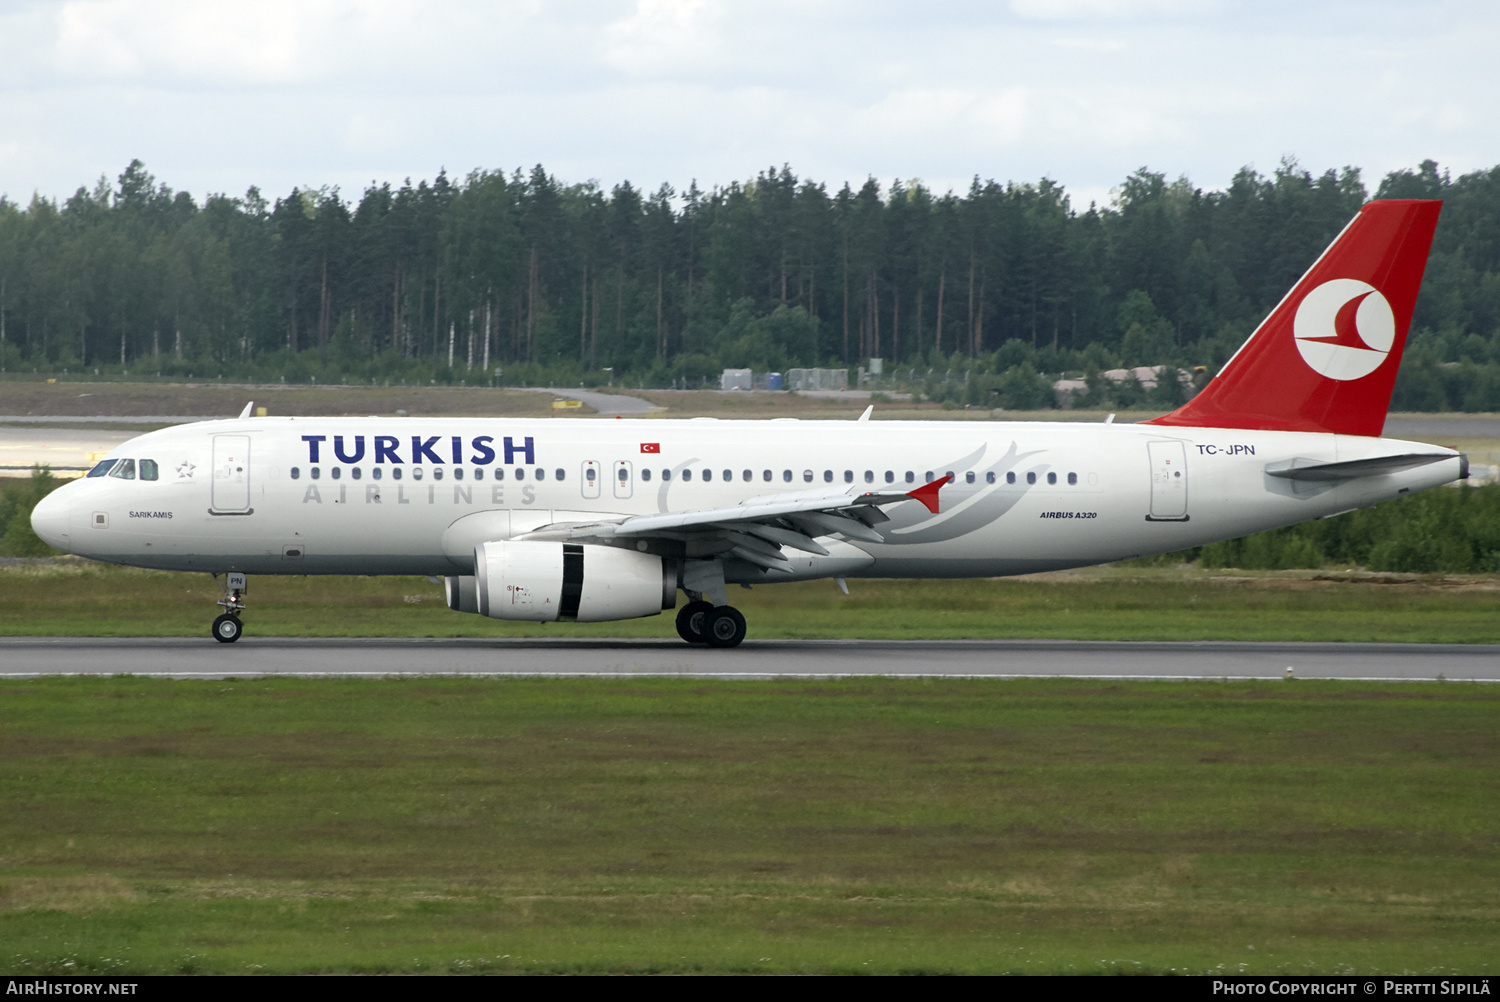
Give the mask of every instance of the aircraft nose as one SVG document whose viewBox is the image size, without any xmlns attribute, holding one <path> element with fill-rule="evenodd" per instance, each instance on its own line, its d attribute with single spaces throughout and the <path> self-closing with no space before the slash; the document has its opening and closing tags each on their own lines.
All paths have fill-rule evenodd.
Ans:
<svg viewBox="0 0 1500 1002">
<path fill-rule="evenodd" d="M 31 517 L 32 530 L 46 543 L 55 548 L 67 551 L 71 549 L 69 530 L 70 503 L 62 497 L 64 490 L 57 490 L 42 499 L 34 508 Z"/>
</svg>

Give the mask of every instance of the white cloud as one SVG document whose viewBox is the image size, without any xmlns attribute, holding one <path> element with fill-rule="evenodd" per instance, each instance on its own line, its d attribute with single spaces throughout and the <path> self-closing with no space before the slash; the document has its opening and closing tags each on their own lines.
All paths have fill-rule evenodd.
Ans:
<svg viewBox="0 0 1500 1002">
<path fill-rule="evenodd" d="M 514 57 L 514 38 L 536 14 L 540 0 L 469 4 L 429 5 L 406 0 L 260 0 L 253 6 L 197 0 L 70 0 L 56 6 L 52 62 L 58 73 L 71 80 L 101 79 L 211 88 L 295 86 L 318 82 L 349 83 L 382 76 L 413 85 L 403 71 L 436 73 L 420 83 L 447 82 L 477 65 L 494 66 Z"/>
<path fill-rule="evenodd" d="M 1100 54 L 1119 52 L 1127 49 L 1127 44 L 1124 40 L 1115 38 L 1064 37 L 1051 39 L 1051 43 L 1060 48 L 1071 49 Z"/>
<path fill-rule="evenodd" d="M 1272 166 L 1289 150 L 1312 169 L 1359 164 L 1373 183 L 1385 171 L 1437 155 L 1457 173 L 1500 163 L 1500 111 L 1476 97 L 1500 90 L 1500 11 L 1474 0 L 1452 0 L 1416 29 L 1397 7 L 1354 8 L 1339 0 L 1293 0 L 1037 0 L 945 6 L 929 14 L 907 5 L 831 0 L 605 0 L 566 4 L 536 0 L 270 0 L 253 6 L 197 0 L 45 0 L 22 6 L 0 1 L 0 192 L 24 200 L 33 189 L 61 196 L 140 157 L 164 183 L 196 193 L 336 184 L 353 194 L 371 181 L 516 167 L 542 163 L 566 181 L 723 184 L 780 163 L 833 187 L 874 177 L 921 176 L 937 189 L 966 187 L 971 176 L 1032 182 L 1046 174 L 1076 192 L 1104 192 L 1142 164 L 1215 187 L 1248 161 Z"/>
<path fill-rule="evenodd" d="M 64 4 L 58 12 L 55 57 L 57 69 L 74 78 L 136 79 L 161 74 L 173 77 L 205 77 L 240 83 L 283 83 L 307 78 L 316 64 L 303 44 L 317 35 L 330 11 L 327 6 L 303 5 L 285 0 L 261 0 L 253 10 L 236 6 L 166 0 L 151 3 L 146 0 L 79 0 Z M 302 22 L 303 30 L 288 30 L 288 23 Z"/>
<path fill-rule="evenodd" d="M 655 76 L 713 66 L 721 57 L 718 30 L 721 10 L 703 0 L 639 0 L 631 14 L 608 25 L 603 31 L 602 59 L 605 64 L 633 76 Z"/>
<path fill-rule="evenodd" d="M 1164 17 L 1200 16 L 1215 13 L 1222 5 L 1216 0 L 1010 0 L 1011 12 L 1024 19 L 1045 21 L 1099 19 L 1122 20 L 1137 20 Z"/>
</svg>

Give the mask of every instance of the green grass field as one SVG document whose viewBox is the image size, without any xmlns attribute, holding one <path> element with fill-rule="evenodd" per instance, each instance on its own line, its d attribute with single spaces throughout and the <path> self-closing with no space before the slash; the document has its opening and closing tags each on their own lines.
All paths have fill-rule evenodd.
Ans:
<svg viewBox="0 0 1500 1002">
<path fill-rule="evenodd" d="M 1299 640 L 1500 643 L 1500 582 L 1495 578 L 1314 572 L 1209 572 L 1168 568 L 1114 567 L 1028 579 L 961 581 L 852 581 L 846 597 L 829 581 L 732 590 L 731 599 L 748 616 L 751 639 L 860 637 L 877 639 L 1032 638 L 1148 640 Z M 245 629 L 255 635 L 330 636 L 576 636 L 675 637 L 672 615 L 604 624 L 508 624 L 447 610 L 441 587 L 423 578 L 284 577 L 252 576 Z M 220 594 L 209 575 L 142 571 L 69 559 L 43 563 L 0 566 L 0 635 L 131 636 L 206 636 Z"/>
<path fill-rule="evenodd" d="M 964 681 L 710 682 L 675 680 L 276 680 L 189 682 L 102 678 L 0 682 L 0 971 L 7 973 L 335 972 L 922 973 L 966 972 L 1491 973 L 1500 932 L 1499 689 L 1465 684 L 1380 685 L 1340 682 L 1213 684 Z M 756 637 L 992 637 L 1500 641 L 1495 578 L 1113 567 L 1023 580 L 956 582 L 851 581 L 847 598 L 827 581 L 733 592 Z M 671 617 L 589 626 L 505 624 L 450 612 L 426 578 L 252 578 L 247 629 L 264 636 L 673 636 Z M 0 566 L 0 632 L 10 635 L 188 635 L 205 636 L 217 592 L 208 576 L 149 572 L 69 560 Z"/>
<path fill-rule="evenodd" d="M 0 683 L 0 966 L 6 973 L 327 972 L 1494 972 L 1500 931 L 1499 689 L 1468 684 L 1388 685 L 1331 682 L 1104 684 L 1080 681 L 709 682 L 678 680 L 280 680 L 185 682 L 114 678 Z"/>
</svg>

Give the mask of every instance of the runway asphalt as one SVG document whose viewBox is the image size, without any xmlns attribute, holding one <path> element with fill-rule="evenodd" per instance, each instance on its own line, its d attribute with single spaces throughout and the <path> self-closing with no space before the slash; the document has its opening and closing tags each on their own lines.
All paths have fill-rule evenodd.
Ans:
<svg viewBox="0 0 1500 1002">
<path fill-rule="evenodd" d="M 658 676 L 731 679 L 862 677 L 1083 678 L 1103 680 L 1188 679 L 1283 679 L 1289 667 L 1296 678 L 1377 681 L 1500 681 L 1500 645 L 1447 645 L 1198 642 L 972 641 L 752 640 L 733 650 L 717 650 L 658 640 L 314 639 L 246 636 L 234 645 L 221 645 L 208 638 L 0 638 L 0 680 L 49 676 L 126 674 L 177 679 L 265 676 L 387 677 L 433 675 L 479 676 L 624 677 Z"/>
</svg>

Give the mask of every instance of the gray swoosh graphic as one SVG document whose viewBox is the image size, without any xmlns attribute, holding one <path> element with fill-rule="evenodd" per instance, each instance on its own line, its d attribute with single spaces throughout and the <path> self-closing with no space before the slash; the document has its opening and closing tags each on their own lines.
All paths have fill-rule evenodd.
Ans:
<svg viewBox="0 0 1500 1002">
<path fill-rule="evenodd" d="M 672 485 L 680 480 L 682 471 L 700 461 L 697 456 L 672 467 L 672 480 L 661 480 L 658 492 L 658 507 L 659 513 L 667 513 L 673 510 L 668 506 L 668 493 Z"/>
<path fill-rule="evenodd" d="M 981 472 L 996 474 L 997 483 L 971 486 L 962 483 L 947 486 L 942 490 L 949 500 L 957 493 L 958 499 L 948 507 L 951 514 L 935 516 L 914 505 L 904 504 L 892 512 L 890 521 L 879 528 L 888 545 L 923 544 L 951 540 L 975 531 L 1003 516 L 1029 492 L 1030 485 L 1020 489 L 1000 490 L 1002 474 L 1013 469 L 1024 459 L 1040 454 L 1044 449 L 1021 453 L 1013 441 L 1006 453 L 993 465 Z M 964 459 L 945 465 L 956 469 L 977 461 L 986 449 L 982 448 Z M 1036 469 L 1044 472 L 1045 465 Z"/>
<path fill-rule="evenodd" d="M 889 520 L 878 528 L 888 545 L 911 545 L 945 541 L 967 535 L 1003 516 L 1023 498 L 1030 488 L 1000 490 L 1001 484 L 968 485 L 957 482 L 942 489 L 946 500 L 958 497 L 948 507 L 948 512 L 935 516 L 917 505 L 903 504 L 891 511 Z M 1021 453 L 1013 441 L 1004 455 L 981 473 L 995 473 L 998 481 L 1025 458 L 1040 454 L 1044 449 Z M 673 480 L 660 482 L 658 489 L 658 510 L 662 513 L 672 512 L 667 496 L 673 484 L 680 481 L 682 471 L 701 462 L 697 456 L 672 466 Z M 982 446 L 961 458 L 939 465 L 942 470 L 970 468 L 981 461 L 989 446 Z M 1036 468 L 1040 473 L 1048 469 L 1045 465 Z"/>
</svg>

